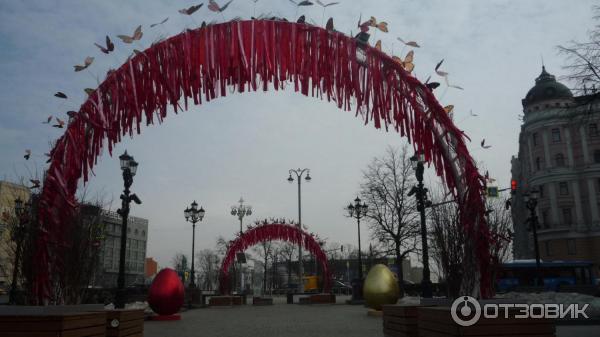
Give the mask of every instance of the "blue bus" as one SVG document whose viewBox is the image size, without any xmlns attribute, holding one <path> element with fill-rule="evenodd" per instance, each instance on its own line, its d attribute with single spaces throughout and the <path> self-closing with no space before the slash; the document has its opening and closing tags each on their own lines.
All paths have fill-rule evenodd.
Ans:
<svg viewBox="0 0 600 337">
<path fill-rule="evenodd" d="M 593 274 L 593 263 L 590 261 L 553 261 L 551 262 L 541 262 L 541 271 L 544 289 L 551 291 L 558 291 L 559 286 L 572 285 L 595 285 L 597 282 Z M 497 290 L 501 292 L 511 291 L 520 286 L 535 286 L 538 273 L 535 260 L 519 260 L 502 264 L 497 274 Z"/>
</svg>

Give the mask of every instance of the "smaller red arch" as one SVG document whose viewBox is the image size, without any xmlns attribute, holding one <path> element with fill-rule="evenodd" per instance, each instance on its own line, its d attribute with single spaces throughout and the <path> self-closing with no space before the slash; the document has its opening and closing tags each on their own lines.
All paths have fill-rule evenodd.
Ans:
<svg viewBox="0 0 600 337">
<path fill-rule="evenodd" d="M 221 293 L 230 293 L 229 284 L 229 269 L 235 259 L 236 253 L 245 251 L 248 248 L 258 243 L 270 240 L 278 240 L 290 242 L 296 244 L 301 244 L 304 249 L 314 255 L 317 261 L 321 265 L 323 272 L 323 292 L 329 292 L 331 287 L 331 272 L 329 268 L 326 255 L 321 246 L 314 236 L 308 233 L 295 225 L 283 223 L 272 223 L 261 225 L 251 228 L 244 232 L 229 244 L 227 251 L 221 265 L 219 280 L 219 285 Z"/>
</svg>

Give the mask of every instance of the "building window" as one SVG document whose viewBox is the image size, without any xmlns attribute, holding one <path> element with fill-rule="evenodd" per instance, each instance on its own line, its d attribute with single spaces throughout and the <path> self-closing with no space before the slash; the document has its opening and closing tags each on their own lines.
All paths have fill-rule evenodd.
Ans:
<svg viewBox="0 0 600 337">
<path fill-rule="evenodd" d="M 536 159 L 536 169 L 537 171 L 541 170 L 541 159 L 542 158 L 538 157 Z"/>
<path fill-rule="evenodd" d="M 538 144 L 538 133 L 533 133 L 532 138 L 534 147 L 535 146 L 539 145 Z"/>
<path fill-rule="evenodd" d="M 539 196 L 540 198 L 544 198 L 544 185 L 538 185 Z"/>
<path fill-rule="evenodd" d="M 142 237 L 145 237 L 146 233 L 145 230 L 142 230 L 142 235 L 141 233 Z"/>
<path fill-rule="evenodd" d="M 568 254 L 571 255 L 575 255 L 577 254 L 576 249 L 576 241 L 573 239 L 568 239 L 567 242 L 567 246 Z"/>
<path fill-rule="evenodd" d="M 545 247 L 545 251 L 547 256 L 551 256 L 552 255 L 551 246 L 551 241 L 545 241 L 544 243 Z"/>
<path fill-rule="evenodd" d="M 139 233 L 138 229 L 135 229 L 134 234 L 136 235 L 140 234 Z"/>
<path fill-rule="evenodd" d="M 561 137 L 560 130 L 561 129 L 555 128 L 551 130 L 552 136 L 552 141 L 555 142 L 559 142 L 561 141 Z"/>
<path fill-rule="evenodd" d="M 569 190 L 567 182 L 560 182 L 559 185 L 559 191 L 560 195 L 569 195 Z"/>
<path fill-rule="evenodd" d="M 542 221 L 545 229 L 549 229 L 550 227 L 550 223 L 549 218 L 548 211 L 547 209 L 542 211 Z"/>
<path fill-rule="evenodd" d="M 564 157 L 562 153 L 560 153 L 555 155 L 555 162 L 557 167 L 564 167 L 565 165 L 565 161 Z"/>
<path fill-rule="evenodd" d="M 594 158 L 594 163 L 600 163 L 600 150 L 594 150 L 593 156 Z"/>
<path fill-rule="evenodd" d="M 596 123 L 592 123 L 590 124 L 589 125 L 589 136 L 592 137 L 597 137 L 599 135 L 598 128 L 598 124 Z"/>
<path fill-rule="evenodd" d="M 571 209 L 572 208 L 563 208 L 562 211 L 563 215 L 563 219 L 564 225 L 565 225 L 569 226 L 573 224 Z"/>
</svg>

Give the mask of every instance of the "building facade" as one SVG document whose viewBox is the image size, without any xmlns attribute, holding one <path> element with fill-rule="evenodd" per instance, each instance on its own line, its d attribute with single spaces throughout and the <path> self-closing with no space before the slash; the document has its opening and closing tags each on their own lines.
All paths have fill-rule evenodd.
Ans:
<svg viewBox="0 0 600 337">
<path fill-rule="evenodd" d="M 98 265 L 98 270 L 95 275 L 93 285 L 110 288 L 117 286 L 117 281 L 119 268 L 122 219 L 116 212 L 108 211 L 103 211 L 101 218 L 103 229 L 103 236 L 100 249 L 100 259 Z M 148 230 L 148 219 L 131 216 L 128 218 L 125 269 L 125 282 L 126 286 L 133 284 L 143 284 L 145 279 L 145 270 Z"/>
<path fill-rule="evenodd" d="M 145 260 L 145 266 L 144 270 L 146 279 L 147 278 L 153 278 L 158 272 L 158 265 L 157 261 L 155 261 L 153 257 L 147 257 Z"/>
<path fill-rule="evenodd" d="M 11 284 L 14 259 L 14 252 L 15 246 L 11 236 L 9 221 L 15 221 L 15 199 L 20 198 L 23 202 L 27 202 L 30 198 L 30 191 L 28 187 L 21 185 L 5 181 L 0 181 L 0 288 L 4 288 Z"/>
<path fill-rule="evenodd" d="M 539 198 L 536 211 L 540 223 L 538 231 L 540 256 L 544 261 L 563 260 L 589 260 L 595 263 L 594 271 L 596 275 L 600 275 L 600 104 L 596 93 L 574 97 L 570 90 L 542 67 L 542 72 L 536 80 L 534 86 L 522 101 L 524 117 L 519 138 L 519 148 L 518 155 L 512 159 L 512 177 L 517 183 L 517 192 L 512 198 L 512 211 L 515 235 L 513 245 L 514 259 L 534 259 L 533 239 L 527 221 L 529 214 L 523 199 L 523 194 L 535 187 L 539 190 Z"/>
</svg>

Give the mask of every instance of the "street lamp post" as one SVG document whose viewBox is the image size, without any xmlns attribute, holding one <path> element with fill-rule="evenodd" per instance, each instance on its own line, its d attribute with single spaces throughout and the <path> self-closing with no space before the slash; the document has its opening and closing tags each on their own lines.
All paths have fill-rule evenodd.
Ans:
<svg viewBox="0 0 600 337">
<path fill-rule="evenodd" d="M 526 220 L 529 224 L 529 230 L 532 231 L 533 236 L 535 253 L 536 263 L 536 286 L 543 286 L 543 279 L 541 273 L 541 266 L 539 248 L 538 240 L 537 231 L 539 225 L 536 210 L 539 195 L 539 191 L 534 188 L 530 192 L 523 195 L 523 199 L 525 202 L 526 207 L 530 213 L 529 218 Z"/>
<path fill-rule="evenodd" d="M 117 291 L 115 303 L 117 308 L 124 308 L 126 299 L 125 288 L 125 266 L 128 218 L 130 210 L 130 206 L 131 200 L 137 204 L 141 204 L 141 200 L 134 194 L 131 194 L 129 189 L 133 182 L 133 178 L 135 175 L 137 170 L 138 164 L 133 157 L 128 155 L 126 150 L 125 153 L 119 156 L 124 184 L 124 190 L 120 197 L 122 201 L 121 208 L 116 211 L 122 218 L 120 250 L 119 270 L 117 282 Z"/>
<path fill-rule="evenodd" d="M 195 246 L 195 224 L 203 219 L 205 212 L 202 206 L 198 210 L 198 205 L 194 199 L 189 208 L 184 209 L 184 214 L 186 221 L 191 222 L 193 226 L 192 250 L 191 261 L 191 278 L 190 287 L 194 289 L 196 285 L 195 282 L 194 262 Z"/>
<path fill-rule="evenodd" d="M 429 256 L 428 251 L 427 231 L 425 213 L 425 208 L 432 204 L 427 199 L 427 195 L 428 189 L 424 187 L 423 181 L 424 173 L 424 165 L 425 161 L 424 154 L 419 153 L 410 158 L 418 183 L 418 184 L 412 188 L 408 195 L 409 196 L 415 195 L 417 200 L 417 209 L 420 214 L 422 248 L 423 273 L 421 285 L 422 291 L 422 297 L 427 298 L 432 298 L 432 284 L 430 278 Z"/>
<path fill-rule="evenodd" d="M 240 237 L 243 233 L 243 217 L 252 215 L 252 207 L 249 205 L 244 205 L 244 201 L 241 197 L 239 201 L 238 200 L 239 205 L 231 207 L 231 214 L 238 217 L 240 224 Z M 239 261 L 240 271 L 240 294 L 242 294 L 244 290 L 244 283 L 243 276 L 242 263 L 243 262 Z"/>
<path fill-rule="evenodd" d="M 293 173 L 296 177 L 298 189 L 298 223 L 297 225 L 301 231 L 302 230 L 301 209 L 301 186 L 302 176 L 306 173 L 305 179 L 307 183 L 311 181 L 310 170 L 306 168 L 302 169 L 298 168 L 299 169 L 289 169 L 289 176 L 287 179 L 289 183 L 293 183 L 294 179 L 291 174 Z M 299 266 L 298 270 L 299 274 L 299 283 L 298 285 L 299 293 L 304 293 L 303 278 L 303 269 L 302 248 L 302 244 L 300 241 L 298 244 L 299 258 L 298 256 Z"/>
<path fill-rule="evenodd" d="M 13 272 L 9 297 L 9 304 L 16 304 L 17 300 L 17 282 L 19 271 L 19 267 L 22 250 L 22 246 L 26 232 L 25 224 L 29 221 L 28 215 L 31 206 L 29 202 L 24 205 L 20 197 L 14 200 L 15 206 L 15 213 L 18 222 L 13 235 L 13 239 L 15 240 L 16 244 L 15 258 L 13 268 Z"/>
<path fill-rule="evenodd" d="M 352 298 L 353 301 L 359 301 L 363 298 L 362 294 L 363 272 L 361 245 L 360 232 L 360 219 L 365 217 L 367 213 L 368 209 L 368 205 L 364 201 L 361 205 L 361 200 L 358 196 L 354 201 L 354 206 L 351 202 L 347 208 L 350 217 L 357 219 L 358 235 L 358 279 L 353 287 L 353 291 Z"/>
</svg>

